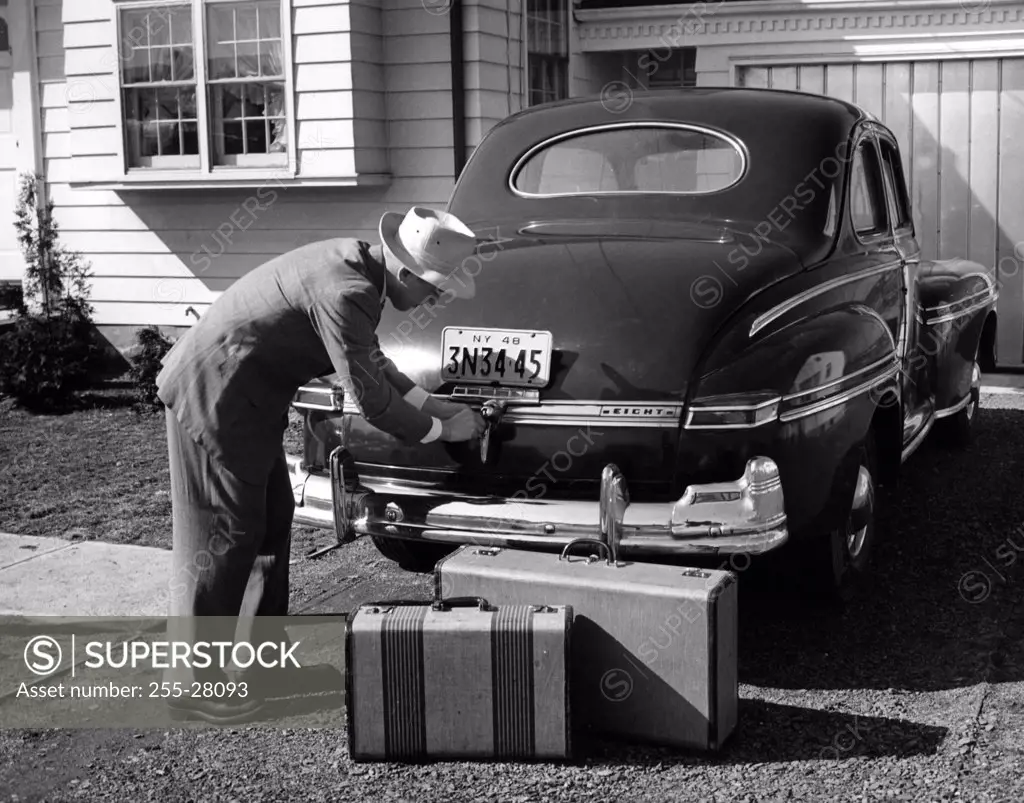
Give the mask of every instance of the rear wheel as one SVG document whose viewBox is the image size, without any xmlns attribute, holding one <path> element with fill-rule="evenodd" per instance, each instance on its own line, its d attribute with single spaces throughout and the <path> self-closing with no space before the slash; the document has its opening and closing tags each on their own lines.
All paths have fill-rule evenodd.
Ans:
<svg viewBox="0 0 1024 803">
<path fill-rule="evenodd" d="M 395 562 L 402 568 L 409 571 L 420 572 L 432 571 L 437 561 L 453 552 L 458 547 L 447 545 L 376 536 L 372 536 L 372 541 L 379 552 L 385 557 Z"/>
<path fill-rule="evenodd" d="M 874 435 L 870 434 L 857 452 L 857 468 L 852 488 L 847 484 L 843 491 L 849 498 L 841 501 L 846 514 L 841 525 L 832 529 L 826 537 L 815 538 L 807 544 L 802 567 L 806 583 L 813 595 L 830 602 L 843 604 L 849 602 L 854 598 L 868 571 L 871 554 L 877 538 L 877 519 L 878 475 Z"/>
<path fill-rule="evenodd" d="M 979 364 L 975 361 L 972 371 L 972 379 L 969 398 L 967 403 L 963 408 L 953 415 L 939 420 L 936 426 L 937 432 L 943 444 L 951 448 L 964 449 L 968 447 L 972 440 L 974 425 L 978 413 L 980 398 L 981 370 Z"/>
</svg>

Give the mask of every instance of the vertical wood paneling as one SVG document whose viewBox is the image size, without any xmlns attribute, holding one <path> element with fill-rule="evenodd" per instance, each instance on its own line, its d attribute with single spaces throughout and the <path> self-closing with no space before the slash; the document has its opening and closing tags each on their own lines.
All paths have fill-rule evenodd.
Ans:
<svg viewBox="0 0 1024 803">
<path fill-rule="evenodd" d="M 963 256 L 967 245 L 971 204 L 969 183 L 970 169 L 970 63 L 965 61 L 952 61 L 941 64 L 941 89 L 938 143 L 939 147 L 939 214 L 938 253 L 940 258 Z"/>
<path fill-rule="evenodd" d="M 770 88 L 774 89 L 789 90 L 793 90 L 797 89 L 797 69 L 794 67 L 782 66 L 771 68 L 770 79 Z"/>
<path fill-rule="evenodd" d="M 897 62 L 884 65 L 883 79 L 884 83 L 884 100 L 881 118 L 886 125 L 890 127 L 897 139 L 900 146 L 902 165 L 909 192 L 913 198 L 912 145 L 912 134 L 913 120 L 911 108 L 911 64 L 903 62 Z"/>
<path fill-rule="evenodd" d="M 912 200 L 922 259 L 936 259 L 938 250 L 939 196 L 938 168 L 939 164 L 939 149 L 937 139 L 939 135 L 939 66 L 937 62 L 916 63 L 913 71 L 912 104 L 913 116 L 913 185 Z"/>
<path fill-rule="evenodd" d="M 827 69 L 825 90 L 827 95 L 849 102 L 853 102 L 854 88 L 854 65 L 832 65 Z"/>
<path fill-rule="evenodd" d="M 1001 161 L 998 196 L 998 218 L 999 232 L 997 258 L 1002 285 L 999 306 L 1001 318 L 997 342 L 999 358 L 1013 364 L 1020 364 L 1024 359 L 1024 271 L 1018 254 L 1024 253 L 1024 190 L 1021 185 L 1021 173 L 1024 162 L 1024 59 L 1007 59 L 1002 62 L 1000 89 L 1000 116 L 997 143 Z"/>
<path fill-rule="evenodd" d="M 884 95 L 883 66 L 879 64 L 862 64 L 856 66 L 854 78 L 854 102 L 876 117 L 882 118 L 884 111 Z"/>
<path fill-rule="evenodd" d="M 824 93 L 825 82 L 824 78 L 825 74 L 825 68 L 820 65 L 803 65 L 799 67 L 798 80 L 799 83 L 798 88 L 800 91 L 819 94 Z"/>
<path fill-rule="evenodd" d="M 968 257 L 988 267 L 996 267 L 997 227 L 997 193 L 999 177 L 999 154 L 994 145 L 999 127 L 998 87 L 999 79 L 999 62 L 995 60 L 979 60 L 971 63 L 970 126 L 970 178 L 971 204 L 968 237 Z"/>
<path fill-rule="evenodd" d="M 769 88 L 769 68 L 759 67 L 750 67 L 743 70 L 740 76 L 740 85 L 751 88 Z"/>
</svg>

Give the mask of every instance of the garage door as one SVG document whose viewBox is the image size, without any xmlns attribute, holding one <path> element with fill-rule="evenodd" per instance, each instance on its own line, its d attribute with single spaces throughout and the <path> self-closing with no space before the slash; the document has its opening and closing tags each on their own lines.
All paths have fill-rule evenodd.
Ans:
<svg viewBox="0 0 1024 803">
<path fill-rule="evenodd" d="M 1004 366 L 1024 366 L 1024 195 L 1019 177 L 1024 166 L 1024 58 L 845 64 L 746 66 L 738 73 L 741 85 L 822 93 L 856 103 L 882 120 L 898 136 L 910 185 L 915 221 L 925 259 L 965 256 L 999 272 L 1000 289 L 998 344 L 999 363 Z"/>
</svg>

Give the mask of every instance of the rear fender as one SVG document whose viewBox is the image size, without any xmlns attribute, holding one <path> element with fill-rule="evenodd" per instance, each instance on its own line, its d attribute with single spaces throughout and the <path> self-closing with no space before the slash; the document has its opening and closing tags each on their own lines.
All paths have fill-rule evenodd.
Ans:
<svg viewBox="0 0 1024 803">
<path fill-rule="evenodd" d="M 991 365 L 995 361 L 981 353 L 986 349 L 985 337 L 992 337 L 987 349 L 994 349 L 994 307 L 998 295 L 995 283 L 980 264 L 957 259 L 931 262 L 922 266 L 920 283 L 921 293 L 921 327 L 919 341 L 911 346 L 907 361 L 928 360 L 935 365 L 935 408 L 940 415 L 953 409 L 967 397 L 971 390 L 975 360 Z"/>
<path fill-rule="evenodd" d="M 685 474 L 687 462 L 699 459 L 700 453 L 725 455 L 722 473 L 736 470 L 732 463 L 758 453 L 773 458 L 780 467 L 787 511 L 793 532 L 832 525 L 842 511 L 833 503 L 838 489 L 849 484 L 858 448 L 871 433 L 880 409 L 886 422 L 900 416 L 898 372 L 894 339 L 884 320 L 868 306 L 853 305 L 827 310 L 755 339 L 731 360 L 724 355 L 710 355 L 707 363 L 722 366 L 702 376 L 695 388 L 683 434 L 679 472 Z M 755 426 L 736 428 L 692 428 L 694 410 L 737 394 L 778 400 L 776 417 Z M 893 449 L 899 453 L 899 428 L 885 426 L 880 430 L 885 441 L 895 437 Z"/>
</svg>

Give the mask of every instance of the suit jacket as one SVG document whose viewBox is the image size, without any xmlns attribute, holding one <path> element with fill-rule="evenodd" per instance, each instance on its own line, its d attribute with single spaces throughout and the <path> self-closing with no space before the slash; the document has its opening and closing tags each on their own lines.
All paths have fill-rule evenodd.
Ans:
<svg viewBox="0 0 1024 803">
<path fill-rule="evenodd" d="M 380 319 L 385 270 L 381 247 L 352 239 L 332 239 L 303 246 L 267 262 L 233 283 L 166 355 L 157 382 L 159 396 L 193 438 L 238 477 L 249 482 L 263 482 L 281 449 L 288 409 L 299 385 L 336 370 L 347 395 L 351 394 L 370 424 L 405 441 L 420 441 L 431 431 L 432 418 L 402 398 L 415 384 L 383 355 L 375 331 Z"/>
</svg>

